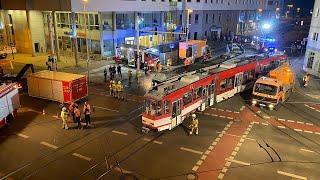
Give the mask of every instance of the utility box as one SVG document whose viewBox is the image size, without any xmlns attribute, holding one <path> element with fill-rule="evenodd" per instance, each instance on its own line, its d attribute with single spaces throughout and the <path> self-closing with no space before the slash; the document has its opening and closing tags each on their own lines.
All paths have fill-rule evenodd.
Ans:
<svg viewBox="0 0 320 180">
<path fill-rule="evenodd" d="M 182 59 L 188 58 L 190 57 L 199 58 L 203 56 L 206 52 L 206 47 L 207 49 L 206 42 L 207 41 L 201 40 L 191 40 L 187 42 L 180 42 L 179 45 L 179 58 Z"/>
<path fill-rule="evenodd" d="M 29 75 L 27 79 L 28 85 L 28 90 L 29 96 L 50 100 L 59 102 L 64 103 L 74 102 L 84 98 L 88 96 L 88 87 L 87 76 L 83 75 L 69 73 L 52 71 L 45 70 Z"/>
</svg>

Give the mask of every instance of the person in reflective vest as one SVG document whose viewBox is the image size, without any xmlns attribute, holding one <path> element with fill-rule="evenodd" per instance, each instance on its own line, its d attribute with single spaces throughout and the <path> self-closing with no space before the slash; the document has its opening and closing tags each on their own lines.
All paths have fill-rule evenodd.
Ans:
<svg viewBox="0 0 320 180">
<path fill-rule="evenodd" d="M 194 134 L 198 135 L 199 129 L 198 130 L 199 123 L 198 118 L 197 120 L 196 114 L 192 114 L 192 120 L 190 125 L 189 126 L 190 130 L 189 134 L 191 135 Z"/>
<path fill-rule="evenodd" d="M 113 96 L 114 92 L 113 91 L 112 84 L 113 86 L 113 80 L 110 80 L 109 87 L 110 96 Z"/>
<path fill-rule="evenodd" d="M 310 80 L 310 74 L 306 74 L 305 76 L 304 74 L 303 81 L 303 86 L 306 87 L 307 87 Z"/>
<path fill-rule="evenodd" d="M 117 88 L 117 98 L 119 99 L 123 99 L 123 93 L 122 95 L 123 91 L 123 86 L 121 82 L 122 81 L 118 81 Z"/>
<path fill-rule="evenodd" d="M 114 80 L 111 86 L 113 94 L 113 97 L 117 97 L 117 85 L 115 81 Z"/>
<path fill-rule="evenodd" d="M 63 107 L 61 111 L 61 114 L 60 114 L 62 121 L 62 129 L 66 129 L 67 131 L 68 127 L 67 123 L 68 117 L 68 113 L 69 115 L 67 108 L 65 107 Z"/>
</svg>

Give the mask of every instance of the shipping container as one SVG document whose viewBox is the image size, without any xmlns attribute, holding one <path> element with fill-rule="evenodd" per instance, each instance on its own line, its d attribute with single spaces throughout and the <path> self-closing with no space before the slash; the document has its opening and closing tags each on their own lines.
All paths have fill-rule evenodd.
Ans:
<svg viewBox="0 0 320 180">
<path fill-rule="evenodd" d="M 28 85 L 28 92 L 30 96 L 35 97 L 46 99 L 63 103 L 75 102 L 88 96 L 88 87 L 87 76 L 83 75 L 68 73 L 62 72 L 58 72 L 45 70 L 29 75 L 27 79 Z"/>
</svg>

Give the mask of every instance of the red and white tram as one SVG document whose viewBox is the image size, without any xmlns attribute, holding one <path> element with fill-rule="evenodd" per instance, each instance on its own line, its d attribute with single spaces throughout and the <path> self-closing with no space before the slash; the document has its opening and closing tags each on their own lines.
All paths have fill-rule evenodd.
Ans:
<svg viewBox="0 0 320 180">
<path fill-rule="evenodd" d="M 240 92 L 253 87 L 254 82 L 259 76 L 267 74 L 271 70 L 277 67 L 287 60 L 287 55 L 279 54 L 267 55 L 262 55 L 238 59 L 232 59 L 223 63 L 218 67 L 209 67 L 202 69 L 198 72 L 186 75 L 173 81 L 170 81 L 156 87 L 145 95 L 146 110 L 142 117 L 143 130 L 153 129 L 159 131 L 170 130 L 182 123 L 184 119 L 197 110 L 204 111 L 206 108 L 231 97 Z"/>
</svg>

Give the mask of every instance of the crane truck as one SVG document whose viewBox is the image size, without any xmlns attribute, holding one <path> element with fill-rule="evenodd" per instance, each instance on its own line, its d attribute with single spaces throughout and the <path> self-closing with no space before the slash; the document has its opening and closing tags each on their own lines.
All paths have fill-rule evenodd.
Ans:
<svg viewBox="0 0 320 180">
<path fill-rule="evenodd" d="M 285 63 L 283 64 L 277 68 L 269 72 L 268 76 L 259 78 L 255 83 L 253 90 L 251 103 L 254 105 L 264 108 L 267 108 L 271 110 L 279 108 L 279 104 L 287 100 L 292 92 L 293 92 L 295 81 L 295 76 L 293 71 L 288 63 Z"/>
</svg>

